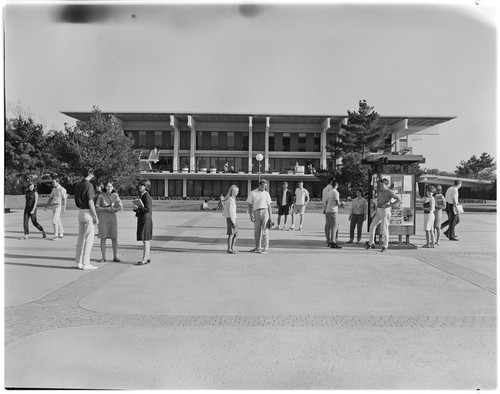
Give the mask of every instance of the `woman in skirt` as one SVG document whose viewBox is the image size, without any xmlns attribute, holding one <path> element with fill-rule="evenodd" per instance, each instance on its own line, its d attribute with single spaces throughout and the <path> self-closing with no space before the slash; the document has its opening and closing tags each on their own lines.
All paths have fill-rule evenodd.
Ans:
<svg viewBox="0 0 500 394">
<path fill-rule="evenodd" d="M 433 195 L 436 190 L 434 186 L 431 185 L 427 187 L 426 193 L 426 197 L 423 204 L 424 214 L 424 230 L 426 234 L 426 239 L 427 243 L 422 247 L 427 248 L 434 248 L 434 225 L 435 217 L 434 213 L 436 204 Z"/>
<path fill-rule="evenodd" d="M 150 263 L 150 241 L 152 238 L 153 227 L 152 216 L 152 200 L 149 193 L 151 186 L 149 179 L 141 179 L 138 186 L 140 197 L 140 201 L 139 205 L 134 204 L 133 210 L 136 212 L 137 222 L 137 241 L 143 241 L 143 256 L 141 261 L 134 264 L 137 265 L 145 265 Z"/>
</svg>

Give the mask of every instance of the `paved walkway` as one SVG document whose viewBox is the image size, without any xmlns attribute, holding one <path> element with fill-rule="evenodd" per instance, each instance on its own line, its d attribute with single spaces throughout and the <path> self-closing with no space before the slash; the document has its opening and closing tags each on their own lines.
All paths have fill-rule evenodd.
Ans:
<svg viewBox="0 0 500 394">
<path fill-rule="evenodd" d="M 5 387 L 135 389 L 491 389 L 496 387 L 496 215 L 484 213 L 465 214 L 457 230 L 461 242 L 444 241 L 435 250 L 390 250 L 385 254 L 356 245 L 345 245 L 340 251 L 325 248 L 322 214 L 307 214 L 303 232 L 271 231 L 271 254 L 259 255 L 247 252 L 253 247 L 252 228 L 246 214 L 239 214 L 240 236 L 237 255 L 226 255 L 225 221 L 218 212 L 155 212 L 155 238 L 152 243 L 152 264 L 140 268 L 132 264 L 141 258 L 140 244 L 135 241 L 135 219 L 132 212 L 121 212 L 119 221 L 121 263 L 103 263 L 94 271 L 76 270 L 73 259 L 76 242 L 77 211 L 68 211 L 63 220 L 66 238 L 56 241 L 43 240 L 35 228 L 29 241 L 17 240 L 22 234 L 22 211 L 5 215 Z M 342 214 L 340 239 L 347 240 L 347 214 Z M 40 212 L 39 221 L 50 230 L 50 212 Z M 425 237 L 421 229 L 411 242 L 421 246 Z M 98 242 L 94 243 L 93 260 L 101 258 Z"/>
</svg>

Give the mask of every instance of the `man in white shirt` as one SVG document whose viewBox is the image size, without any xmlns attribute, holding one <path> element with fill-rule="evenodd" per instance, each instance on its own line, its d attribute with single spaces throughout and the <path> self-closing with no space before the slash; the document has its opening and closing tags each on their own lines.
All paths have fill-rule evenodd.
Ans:
<svg viewBox="0 0 500 394">
<path fill-rule="evenodd" d="M 283 181 L 282 190 L 278 194 L 277 198 L 278 214 L 278 218 L 277 225 L 274 229 L 279 229 L 280 227 L 281 217 L 284 216 L 283 230 L 286 230 L 286 226 L 287 218 L 290 212 L 290 208 L 293 203 L 293 195 L 292 191 L 288 189 L 288 183 Z"/>
<path fill-rule="evenodd" d="M 258 188 L 251 191 L 247 200 L 250 219 L 254 224 L 254 232 L 255 248 L 250 251 L 263 254 L 269 253 L 269 232 L 267 224 L 271 217 L 271 198 L 269 194 L 266 190 L 267 186 L 267 181 L 261 178 Z"/>
<path fill-rule="evenodd" d="M 449 240 L 454 241 L 458 241 L 455 232 L 455 228 L 459 221 L 459 215 L 457 207 L 459 203 L 459 195 L 458 191 L 462 184 L 458 179 L 454 181 L 454 185 L 448 188 L 445 194 L 446 206 L 446 212 L 448 216 L 448 220 L 441 224 L 442 229 L 448 225 L 448 230 L 444 231 L 444 235 L 448 237 Z"/>
<path fill-rule="evenodd" d="M 338 245 L 338 230 L 339 226 L 338 213 L 338 208 L 340 205 L 340 198 L 338 190 L 337 192 L 338 183 L 333 181 L 332 185 L 332 189 L 327 193 L 326 198 L 326 202 L 325 215 L 327 223 L 328 229 L 327 239 L 327 243 L 330 248 L 334 248 L 339 249 L 342 247 Z"/>
<path fill-rule="evenodd" d="M 291 230 L 294 231 L 295 229 L 295 214 L 300 214 L 299 231 L 301 231 L 303 224 L 303 219 L 305 211 L 306 206 L 310 199 L 309 197 L 309 193 L 303 186 L 303 182 L 299 182 L 297 187 L 295 191 L 294 200 L 294 205 L 292 217 L 292 221 Z"/>
<path fill-rule="evenodd" d="M 67 193 L 65 188 L 61 186 L 59 178 L 54 178 L 52 181 L 53 188 L 50 195 L 47 205 L 52 205 L 52 209 L 53 215 L 52 221 L 54 230 L 54 236 L 52 240 L 57 240 L 60 238 L 64 238 L 64 230 L 61 219 L 61 214 L 64 214 L 66 210 Z"/>
</svg>

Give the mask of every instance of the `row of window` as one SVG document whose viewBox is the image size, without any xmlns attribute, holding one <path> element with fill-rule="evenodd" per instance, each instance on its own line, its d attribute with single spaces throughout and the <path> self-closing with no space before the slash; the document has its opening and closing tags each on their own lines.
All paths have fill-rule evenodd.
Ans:
<svg viewBox="0 0 500 394">
<path fill-rule="evenodd" d="M 196 134 L 196 150 L 210 150 L 249 151 L 249 132 L 206 132 L 198 131 Z M 320 152 L 320 133 L 297 133 L 281 132 L 279 133 L 269 133 L 269 151 Z M 134 140 L 136 148 L 152 149 L 157 148 L 169 150 L 174 148 L 174 131 L 127 131 L 127 135 L 131 136 Z M 265 150 L 265 132 L 252 132 L 252 150 Z M 190 150 L 191 131 L 180 131 L 179 149 L 184 150 Z"/>
</svg>

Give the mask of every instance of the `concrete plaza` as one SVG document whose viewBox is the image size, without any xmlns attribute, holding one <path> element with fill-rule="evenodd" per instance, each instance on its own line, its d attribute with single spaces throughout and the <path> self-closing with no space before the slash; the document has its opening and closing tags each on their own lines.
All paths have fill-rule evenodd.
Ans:
<svg viewBox="0 0 500 394">
<path fill-rule="evenodd" d="M 45 239 L 31 226 L 31 239 L 22 241 L 22 210 L 5 215 L 5 386 L 29 388 L 166 389 L 493 389 L 497 387 L 496 287 L 496 213 L 465 213 L 456 231 L 461 241 L 453 243 L 444 238 L 436 249 L 396 250 L 365 250 L 362 245 L 345 245 L 341 250 L 327 249 L 323 236 L 324 215 L 307 212 L 302 232 L 271 231 L 271 251 L 267 256 L 248 252 L 253 246 L 253 230 L 247 214 L 239 213 L 240 236 L 236 255 L 226 254 L 225 220 L 219 212 L 154 212 L 154 239 L 152 243 L 152 263 L 141 267 L 132 265 L 141 258 L 141 243 L 135 241 L 135 216 L 128 210 L 119 214 L 119 241 L 122 263 L 100 263 L 97 271 L 76 270 L 74 256 L 77 237 L 77 211 L 69 210 L 63 218 L 65 237 L 56 241 Z M 410 241 L 421 247 L 426 241 L 419 212 L 417 234 Z M 347 213 L 341 213 L 340 240 L 348 240 Z M 39 222 L 52 233 L 50 212 L 39 211 Z M 94 242 L 93 261 L 100 259 L 99 239 Z M 108 260 L 112 257 L 108 240 Z"/>
</svg>

